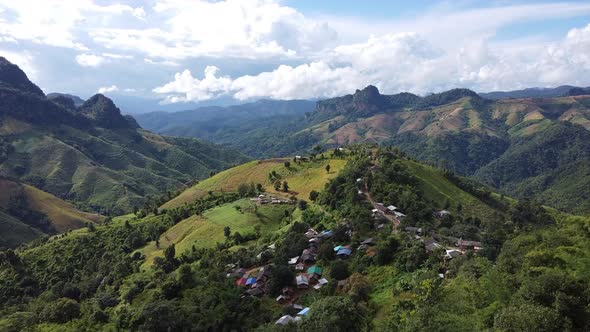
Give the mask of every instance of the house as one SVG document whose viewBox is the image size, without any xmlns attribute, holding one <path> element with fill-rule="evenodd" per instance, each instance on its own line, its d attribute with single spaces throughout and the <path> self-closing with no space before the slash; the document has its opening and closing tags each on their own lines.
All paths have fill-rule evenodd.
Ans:
<svg viewBox="0 0 590 332">
<path fill-rule="evenodd" d="M 286 297 L 286 298 L 290 298 L 294 296 L 295 294 L 295 292 L 293 288 L 288 286 L 287 287 L 283 287 L 282 291 L 282 295 Z"/>
<path fill-rule="evenodd" d="M 267 265 L 259 269 L 259 272 L 257 276 L 257 282 L 261 282 L 260 281 L 266 282 L 271 276 L 272 265 Z"/>
<path fill-rule="evenodd" d="M 333 231 L 331 230 L 325 230 L 321 232 L 318 236 L 321 238 L 331 238 L 333 235 Z"/>
<path fill-rule="evenodd" d="M 435 216 L 439 218 L 442 218 L 448 215 L 452 215 L 451 214 L 449 211 L 445 210 L 435 211 Z"/>
<path fill-rule="evenodd" d="M 305 234 L 305 236 L 309 239 L 316 237 L 318 234 L 315 230 L 310 228 Z"/>
<path fill-rule="evenodd" d="M 406 226 L 405 231 L 409 233 L 421 234 L 422 232 L 422 228 L 412 227 L 407 227 Z"/>
<path fill-rule="evenodd" d="M 367 246 L 372 246 L 376 244 L 375 240 L 372 236 L 371 238 L 368 238 L 362 242 L 360 243 L 362 244 L 369 245 Z"/>
<path fill-rule="evenodd" d="M 299 304 L 293 304 L 293 309 L 298 310 L 304 309 L 303 308 L 303 306 Z"/>
<path fill-rule="evenodd" d="M 445 256 L 443 256 L 447 259 L 451 259 L 455 257 L 457 257 L 461 255 L 461 252 L 457 250 L 453 249 L 449 249 L 451 250 L 446 250 Z"/>
<path fill-rule="evenodd" d="M 337 246 L 333 248 L 334 252 L 338 252 L 340 249 L 345 248 L 344 246 L 340 245 Z"/>
<path fill-rule="evenodd" d="M 362 190 L 358 190 L 358 194 L 359 196 L 363 196 L 364 194 Z"/>
<path fill-rule="evenodd" d="M 483 247 L 482 243 L 477 241 L 472 241 L 460 239 L 454 244 L 462 250 L 481 250 Z"/>
<path fill-rule="evenodd" d="M 297 264 L 297 260 L 298 261 L 300 256 L 297 256 L 292 258 L 288 261 L 289 266 L 290 265 L 292 265 Z"/>
<path fill-rule="evenodd" d="M 376 203 L 374 207 L 376 209 L 383 213 L 387 212 L 387 208 L 385 207 L 383 203 Z"/>
<path fill-rule="evenodd" d="M 363 179 L 361 178 L 357 178 L 356 181 L 356 183 L 362 183 L 363 181 Z"/>
<path fill-rule="evenodd" d="M 316 281 L 320 278 L 321 278 L 323 270 L 322 268 L 316 265 L 315 265 L 308 268 L 307 273 L 310 277 L 311 280 L 312 278 L 315 282 Z"/>
<path fill-rule="evenodd" d="M 286 304 L 288 302 L 288 298 L 283 295 L 279 295 L 276 299 L 276 302 L 280 304 Z"/>
<path fill-rule="evenodd" d="M 273 251 L 276 249 L 276 244 L 272 243 L 274 244 L 269 245 L 267 248 Z"/>
<path fill-rule="evenodd" d="M 295 320 L 294 319 L 292 316 L 288 315 L 285 315 L 281 317 L 275 322 L 275 325 L 286 325 Z"/>
<path fill-rule="evenodd" d="M 303 263 L 298 263 L 296 266 L 296 270 L 299 271 L 303 271 L 305 268 L 305 264 Z"/>
<path fill-rule="evenodd" d="M 435 251 L 436 249 L 444 247 L 434 240 L 430 239 L 424 241 L 426 251 L 429 253 L 431 253 Z"/>
<path fill-rule="evenodd" d="M 395 211 L 396 209 L 397 211 L 397 207 L 393 206 L 394 205 L 390 205 L 388 206 L 387 207 L 387 212 L 390 213 L 394 213 Z"/>
<path fill-rule="evenodd" d="M 394 215 L 398 218 L 400 218 L 400 219 L 405 217 L 406 215 L 398 211 L 394 211 Z"/>
<path fill-rule="evenodd" d="M 245 284 L 247 286 L 248 286 L 252 285 L 256 283 L 257 279 L 253 277 L 249 277 L 251 278 L 248 278 Z"/>
<path fill-rule="evenodd" d="M 305 308 L 298 312 L 297 315 L 300 316 L 308 316 L 309 311 L 310 309 L 309 307 L 305 307 Z"/>
<path fill-rule="evenodd" d="M 246 291 L 247 294 L 251 296 L 256 296 L 256 297 L 260 296 L 264 294 L 264 290 L 263 292 L 262 288 L 258 287 L 259 288 L 253 288 Z"/>
<path fill-rule="evenodd" d="M 349 248 L 344 247 L 337 251 L 336 255 L 340 258 L 345 259 L 343 258 L 347 258 L 352 254 L 352 250 Z"/>
<path fill-rule="evenodd" d="M 318 237 L 314 237 L 316 238 L 313 238 L 308 241 L 310 245 L 319 246 L 321 243 L 321 239 Z"/>
<path fill-rule="evenodd" d="M 307 275 L 302 274 L 296 277 L 296 281 L 297 287 L 301 289 L 305 289 L 309 287 L 309 279 Z"/>
<path fill-rule="evenodd" d="M 342 291 L 346 285 L 346 280 L 347 279 L 338 281 L 337 285 L 337 289 L 338 291 Z"/>
<path fill-rule="evenodd" d="M 236 282 L 237 285 L 240 286 L 246 286 L 247 280 L 247 278 L 243 278 L 243 277 L 239 279 Z"/>
<path fill-rule="evenodd" d="M 319 279 L 317 284 L 314 287 L 314 289 L 318 290 L 322 288 L 324 285 L 328 284 L 328 280 L 324 278 L 320 278 L 322 279 Z"/>
<path fill-rule="evenodd" d="M 366 250 L 368 247 L 373 246 L 376 244 L 374 238 L 369 238 L 365 240 L 364 240 L 357 249 L 358 250 Z"/>
</svg>

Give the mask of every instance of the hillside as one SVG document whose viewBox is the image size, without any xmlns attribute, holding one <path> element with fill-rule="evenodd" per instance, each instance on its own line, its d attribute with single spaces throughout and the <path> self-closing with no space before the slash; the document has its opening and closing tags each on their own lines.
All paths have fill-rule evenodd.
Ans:
<svg viewBox="0 0 590 332">
<path fill-rule="evenodd" d="M 0 313 L 0 328 L 7 330 L 34 328 L 73 331 L 85 328 L 158 331 L 169 328 L 180 330 L 258 329 L 266 331 L 284 330 L 273 323 L 285 314 L 298 315 L 293 303 L 309 309 L 309 316 L 289 328 L 297 330 L 419 330 L 441 324 L 472 330 L 495 328 L 509 323 L 510 316 L 529 309 L 518 307 L 522 291 L 540 282 L 538 274 L 549 279 L 557 270 L 539 242 L 552 232 L 558 235 L 549 243 L 563 261 L 561 276 L 576 286 L 571 290 L 549 283 L 559 289 L 544 304 L 536 300 L 530 305 L 551 308 L 562 295 L 582 297 L 584 288 L 575 275 L 586 267 L 587 249 L 581 245 L 587 234 L 577 231 L 588 221 L 555 213 L 560 219 L 559 224 L 540 207 L 510 200 L 487 192 L 484 186 L 408 159 L 399 150 L 358 146 L 348 151 L 341 167 L 334 171 L 329 181 L 322 177 L 312 177 L 308 187 L 319 192 L 317 199 L 308 204 L 261 204 L 251 199 L 259 194 L 276 195 L 273 191 L 248 190 L 240 195 L 238 189 L 228 190 L 233 182 L 252 181 L 255 169 L 266 163 L 251 162 L 212 177 L 224 189 L 180 205 L 143 216 L 122 216 L 105 225 L 69 233 L 33 247 L 8 254 L 0 265 L 0 300 L 7 304 Z M 578 316 L 565 312 L 558 320 L 552 310 L 578 310 L 579 304 L 569 301 L 560 309 L 546 309 L 552 324 L 586 324 Z M 400 220 L 388 213 L 371 216 L 371 211 L 382 198 L 384 204 L 394 204 L 406 215 Z M 286 262 L 304 251 L 313 252 L 313 262 L 303 262 L 304 272 Z M 457 247 L 455 243 L 459 238 L 472 240 L 484 249 Z M 305 270 L 310 270 L 309 288 L 300 286 Z M 451 213 L 439 218 L 433 213 L 446 206 Z M 559 247 L 569 233 L 575 235 L 567 248 Z M 350 254 L 336 254 L 335 246 L 350 248 Z M 309 162 L 307 169 L 322 169 L 323 163 Z M 467 310 L 460 319 L 453 310 L 458 306 Z M 469 299 L 478 294 L 482 305 L 474 305 Z M 526 274 L 529 267 L 538 269 L 534 277 Z M 17 283 L 26 273 L 28 284 Z M 310 229 L 331 231 L 319 235 Z M 450 259 L 443 248 L 454 252 Z M 584 259 L 576 263 L 573 254 Z M 534 318 L 524 316 L 527 325 Z M 481 288 L 490 283 L 498 287 Z M 516 276 L 518 283 L 508 282 Z"/>
<path fill-rule="evenodd" d="M 0 174 L 31 185 L 59 197 L 73 202 L 84 209 L 109 214 L 119 214 L 144 205 L 152 197 L 158 197 L 166 193 L 184 189 L 189 182 L 207 177 L 211 172 L 215 172 L 249 160 L 244 154 L 194 139 L 161 136 L 141 129 L 133 118 L 121 115 L 120 111 L 111 100 L 100 94 L 93 96 L 78 107 L 70 97 L 61 95 L 48 99 L 15 65 L 6 65 L 7 61 L 2 58 L 4 65 L 0 67 L 0 77 L 4 78 L 0 87 Z M 2 70 L 7 70 L 9 75 L 4 75 Z"/>
<path fill-rule="evenodd" d="M 255 156 L 285 156 L 304 153 L 316 145 L 328 148 L 364 142 L 398 146 L 416 158 L 465 176 L 473 176 L 507 194 L 521 198 L 538 199 L 557 208 L 577 213 L 590 213 L 590 209 L 585 202 L 590 193 L 588 170 L 587 152 L 590 148 L 584 139 L 570 145 L 567 139 L 585 135 L 580 129 L 590 132 L 590 97 L 584 89 L 567 86 L 558 88 L 560 96 L 548 98 L 518 98 L 494 100 L 486 99 L 470 90 L 456 89 L 423 97 L 407 93 L 383 95 L 372 85 L 350 95 L 319 101 L 314 111 L 298 117 L 294 126 L 281 126 L 271 129 L 262 126 L 254 131 L 241 131 L 242 124 L 229 123 L 221 132 L 245 133 L 239 143 L 225 140 L 220 136 L 211 136 L 211 140 L 236 147 L 247 146 L 246 151 Z M 535 172 L 514 172 L 508 165 L 510 160 L 520 160 L 513 151 L 533 150 L 532 146 L 545 147 L 548 151 L 567 150 L 552 154 L 551 159 Z M 169 132 L 183 135 L 194 136 L 188 123 L 184 127 L 180 124 Z M 555 140 L 547 140 L 542 144 L 538 138 L 554 137 L 554 131 L 560 131 L 560 144 Z M 572 185 L 572 178 L 580 178 L 578 185 Z"/>
<path fill-rule="evenodd" d="M 2 228 L 11 229 L 2 235 L 7 239 L 0 239 L 0 247 L 14 247 L 18 244 L 27 242 L 43 234 L 50 235 L 84 227 L 89 224 L 97 224 L 104 221 L 104 217 L 97 214 L 93 214 L 80 211 L 71 204 L 56 197 L 33 187 L 6 179 L 0 177 L 0 210 L 2 214 L 0 221 Z"/>
<path fill-rule="evenodd" d="M 208 195 L 208 191 L 219 192 L 226 192 L 237 191 L 240 184 L 261 184 L 264 189 L 277 195 L 287 197 L 293 195 L 301 199 L 307 200 L 311 191 L 321 189 L 328 180 L 334 177 L 345 166 L 345 160 L 340 158 L 329 157 L 322 159 L 297 163 L 289 158 L 282 158 L 254 161 L 223 171 L 189 188 L 176 197 L 164 204 L 161 208 L 171 208 L 180 206 L 185 203 L 189 203 Z M 274 180 L 270 179 L 269 174 L 274 171 L 278 175 L 272 179 L 287 181 L 289 185 L 289 192 L 275 192 L 274 187 Z M 324 168 L 329 164 L 331 168 L 329 174 Z M 290 167 L 286 167 L 284 162 L 290 162 Z"/>
<path fill-rule="evenodd" d="M 303 128 L 300 120 L 305 113 L 313 111 L 315 103 L 310 101 L 300 100 L 283 101 L 267 100 L 261 100 L 256 102 L 226 107 L 203 107 L 193 110 L 172 113 L 162 112 L 156 112 L 134 115 L 141 126 L 155 132 L 167 135 L 196 137 L 232 147 L 246 154 L 258 158 L 287 154 L 296 151 L 284 149 L 281 145 L 290 143 L 284 141 L 283 133 L 296 131 Z"/>
</svg>

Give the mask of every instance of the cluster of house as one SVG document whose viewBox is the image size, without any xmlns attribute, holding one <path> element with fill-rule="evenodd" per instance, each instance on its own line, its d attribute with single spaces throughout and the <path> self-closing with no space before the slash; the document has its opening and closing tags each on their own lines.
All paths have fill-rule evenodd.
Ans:
<svg viewBox="0 0 590 332">
<path fill-rule="evenodd" d="M 426 251 L 431 253 L 438 249 L 442 249 L 446 252 L 443 254 L 445 259 L 449 260 L 464 254 L 467 251 L 479 251 L 483 249 L 483 245 L 480 241 L 465 240 L 461 238 L 448 237 L 444 237 L 446 241 L 452 243 L 453 247 L 448 248 L 439 242 L 443 240 L 443 236 L 433 232 L 430 233 L 430 239 L 424 239 L 423 229 L 416 227 L 405 227 L 405 231 L 416 239 L 424 242 Z M 443 210 L 435 212 L 435 216 L 444 216 L 450 214 L 448 211 Z"/>
<path fill-rule="evenodd" d="M 310 308 L 309 307 L 305 307 L 305 308 L 301 307 L 300 311 L 294 316 L 289 315 L 285 315 L 279 318 L 275 323 L 277 325 L 286 325 L 290 323 L 291 322 L 297 322 L 302 320 L 302 317 L 308 316 Z"/>
<path fill-rule="evenodd" d="M 265 265 L 265 266 L 255 269 L 249 271 L 243 268 L 236 268 L 226 276 L 229 278 L 237 278 L 236 283 L 238 286 L 242 286 L 247 287 L 246 294 L 253 296 L 259 296 L 263 295 L 266 291 L 266 285 L 271 276 L 272 269 L 272 265 Z"/>
<path fill-rule="evenodd" d="M 293 201 L 269 195 L 260 194 L 258 197 L 252 198 L 250 200 L 259 204 L 290 204 L 294 203 Z"/>
</svg>

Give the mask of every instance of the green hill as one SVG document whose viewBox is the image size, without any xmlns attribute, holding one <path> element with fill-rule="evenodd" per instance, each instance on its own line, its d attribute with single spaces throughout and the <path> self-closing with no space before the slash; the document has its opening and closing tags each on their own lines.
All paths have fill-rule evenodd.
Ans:
<svg viewBox="0 0 590 332">
<path fill-rule="evenodd" d="M 191 199 L 181 203 L 174 200 L 166 208 L 144 217 L 129 215 L 117 217 L 112 222 L 54 237 L 47 242 L 0 256 L 0 300 L 7 304 L 0 313 L 0 327 L 7 330 L 18 329 L 78 330 L 83 329 L 158 330 L 162 328 L 212 330 L 235 328 L 275 330 L 274 322 L 289 310 L 289 302 L 281 305 L 275 301 L 283 286 L 293 285 L 297 272 L 286 261 L 312 245 L 304 234 L 311 227 L 317 230 L 332 229 L 334 236 L 322 240 L 315 264 L 323 268 L 323 276 L 329 282 L 321 289 L 295 290 L 296 298 L 293 302 L 310 308 L 310 315 L 297 325 L 297 329 L 326 330 L 329 317 L 338 317 L 331 324 L 346 324 L 354 329 L 389 330 L 400 327 L 404 330 L 420 330 L 419 326 L 459 324 L 469 331 L 501 326 L 508 309 L 514 312 L 522 287 L 533 287 L 536 277 L 527 275 L 528 268 L 535 267 L 535 275 L 553 273 L 552 265 L 562 258 L 570 278 L 584 269 L 588 250 L 580 244 L 586 233 L 575 231 L 587 221 L 552 211 L 559 224 L 542 208 L 515 201 L 487 192 L 485 186 L 409 159 L 397 150 L 366 147 L 352 147 L 344 159 L 310 161 L 287 169 L 283 160 L 247 163 L 218 174 L 200 183 L 209 193 L 199 196 L 189 189 Z M 258 204 L 248 198 L 259 192 L 238 193 L 241 184 L 257 179 L 264 180 L 272 169 L 294 182 L 305 179 L 307 188 L 320 192 L 317 200 L 304 207 L 299 204 Z M 237 266 L 255 277 L 266 264 L 273 265 L 262 295 L 249 296 L 231 273 Z M 444 250 L 426 251 L 425 243 L 435 241 L 447 248 L 456 248 L 454 240 L 459 238 L 482 241 L 485 250 L 471 251 L 450 260 L 443 258 Z M 395 205 L 407 215 L 395 231 L 391 223 L 380 229 L 375 225 L 386 220 L 371 217 L 371 210 L 378 201 Z M 347 259 L 335 258 L 334 246 L 350 244 L 352 255 Z M 312 172 L 337 161 L 343 162 L 327 177 Z M 543 246 L 559 248 L 553 255 L 537 243 L 552 232 L 557 235 Z M 439 219 L 432 214 L 446 205 L 452 215 Z M 366 251 L 358 246 L 369 236 L 375 242 Z M 569 297 L 563 308 L 575 309 L 579 306 Z M 420 238 L 404 227 L 422 227 Z M 567 248 L 563 246 L 569 233 L 576 234 Z M 476 305 L 468 300 L 478 294 L 482 305 Z M 337 277 L 347 281 L 345 287 L 337 288 Z M 450 309 L 465 311 L 460 318 Z M 564 312 L 563 320 L 577 317 Z M 239 313 L 246 308 L 257 315 Z M 359 188 L 366 191 L 362 197 L 357 194 Z M 347 307 L 354 313 L 341 314 Z M 520 283 L 508 282 L 516 276 Z M 570 297 L 575 293 L 559 290 Z M 489 283 L 497 286 L 480 288 Z M 581 326 L 582 319 L 572 323 Z M 434 314 L 427 310 L 438 307 Z M 452 300 L 461 298 L 461 305 Z"/>
<path fill-rule="evenodd" d="M 6 229 L 0 240 L 0 247 L 14 247 L 22 243 L 28 242 L 44 234 L 51 235 L 84 227 L 88 224 L 98 224 L 104 221 L 104 216 L 80 211 L 70 203 L 59 198 L 28 185 L 5 179 L 0 177 L 0 207 L 2 228 Z"/>
<path fill-rule="evenodd" d="M 0 86 L 0 174 L 23 182 L 70 201 L 85 209 L 113 214 L 121 214 L 142 206 L 152 197 L 158 197 L 166 193 L 184 189 L 190 182 L 206 177 L 210 174 L 243 162 L 249 159 L 240 153 L 194 139 L 162 136 L 142 130 L 132 118 L 123 116 L 111 100 L 101 95 L 94 95 L 77 108 L 69 97 L 59 96 L 48 99 L 41 93 L 30 93 L 36 89 L 18 90 L 23 86 L 34 86 L 20 69 L 9 66 L 13 80 Z"/>
<path fill-rule="evenodd" d="M 538 137 L 554 136 L 555 128 L 565 136 L 578 137 L 581 131 L 590 132 L 590 96 L 582 89 L 547 97 L 491 100 L 465 89 L 455 89 L 422 97 L 407 93 L 383 95 L 372 85 L 349 95 L 319 101 L 313 112 L 293 115 L 294 119 L 269 126 L 258 124 L 258 120 L 244 119 L 240 122 L 230 122 L 223 128 L 218 128 L 210 138 L 214 141 L 247 150 L 252 155 L 266 157 L 284 156 L 303 153 L 318 144 L 328 148 L 364 142 L 398 146 L 416 158 L 465 176 L 474 176 L 508 195 L 539 200 L 554 207 L 577 213 L 589 213 L 590 209 L 586 203 L 590 187 L 583 185 L 589 181 L 586 154 L 588 148 L 577 143 L 563 145 L 551 140 L 538 144 Z M 166 116 L 146 115 L 144 122 L 147 128 L 157 130 L 164 127 L 166 133 L 200 137 L 204 131 L 195 131 L 191 128 L 208 127 L 209 120 L 193 117 L 189 119 L 183 114 Z M 564 148 L 568 151 L 553 154 L 540 173 L 513 172 L 507 165 L 514 159 L 514 152 L 528 149 L 534 144 L 552 151 Z M 280 121 L 282 117 L 270 115 L 264 121 Z M 572 179 L 580 176 L 580 185 L 572 186 Z M 177 118 L 187 119 L 185 124 L 173 119 Z M 240 139 L 226 139 L 240 133 Z M 565 155 L 578 157 L 565 159 Z"/>
</svg>

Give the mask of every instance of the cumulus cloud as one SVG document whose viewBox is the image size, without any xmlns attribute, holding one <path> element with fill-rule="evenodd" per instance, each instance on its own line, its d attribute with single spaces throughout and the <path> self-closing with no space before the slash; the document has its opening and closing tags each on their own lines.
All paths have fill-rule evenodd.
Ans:
<svg viewBox="0 0 590 332">
<path fill-rule="evenodd" d="M 101 94 L 113 92 L 119 91 L 119 89 L 116 85 L 112 85 L 110 86 L 105 87 L 101 87 L 98 89 L 98 93 L 102 93 Z"/>
<path fill-rule="evenodd" d="M 268 0 L 218 1 L 213 2 L 205 1 L 162 0 L 153 7 L 155 15 L 166 18 L 163 23 L 146 29 L 113 28 L 105 29 L 96 29 L 90 32 L 93 41 L 112 49 L 136 50 L 149 56 L 170 59 L 182 59 L 199 56 L 257 58 L 278 56 L 289 57 L 299 56 L 324 49 L 335 42 L 338 35 L 328 24 L 309 19 L 295 9 Z"/>
<path fill-rule="evenodd" d="M 204 79 L 194 78 L 189 70 L 176 74 L 173 81 L 152 91 L 164 95 L 166 102 L 200 101 L 227 95 L 239 100 L 244 100 L 263 97 L 276 99 L 325 98 L 353 92 L 358 88 L 372 83 L 386 93 L 407 92 L 424 93 L 440 91 L 455 87 L 468 87 L 481 91 L 527 87 L 539 85 L 557 85 L 567 81 L 576 84 L 588 84 L 590 71 L 590 25 L 583 28 L 571 30 L 562 40 L 547 45 L 509 49 L 491 47 L 485 38 L 467 43 L 462 47 L 450 51 L 437 48 L 416 33 L 401 33 L 370 37 L 366 42 L 340 46 L 335 48 L 325 56 L 325 60 L 312 62 L 293 67 L 282 65 L 271 71 L 234 78 L 216 75 L 220 70 L 216 67 L 207 67 Z"/>
<path fill-rule="evenodd" d="M 105 62 L 105 58 L 104 57 L 92 54 L 81 54 L 76 56 L 76 60 L 77 62 L 80 66 L 89 67 L 97 67 L 104 63 Z"/>
<path fill-rule="evenodd" d="M 58 1 L 38 0 L 22 1 L 0 0 L 0 36 L 7 36 L 19 40 L 25 40 L 40 44 L 61 47 L 71 48 L 79 50 L 89 50 L 82 40 L 85 36 L 81 32 L 82 28 L 97 28 L 109 24 L 111 18 L 126 14 L 139 18 L 145 17 L 145 12 L 142 7 L 135 8 L 127 5 L 116 4 L 101 6 L 90 0 L 78 0 Z"/>
</svg>

